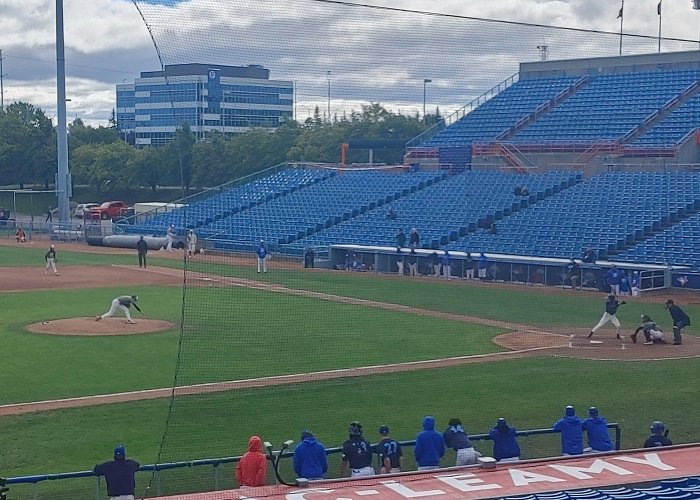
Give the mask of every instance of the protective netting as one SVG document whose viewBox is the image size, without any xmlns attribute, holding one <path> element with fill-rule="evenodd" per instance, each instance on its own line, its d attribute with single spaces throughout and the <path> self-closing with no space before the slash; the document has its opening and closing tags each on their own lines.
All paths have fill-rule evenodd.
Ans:
<svg viewBox="0 0 700 500">
<path fill-rule="evenodd" d="M 414 439 L 424 414 L 437 414 L 439 430 L 443 431 L 449 417 L 460 416 L 470 432 L 485 433 L 501 415 L 521 428 L 547 427 L 560 416 L 562 406 L 574 401 L 582 412 L 592 403 L 606 408 L 612 420 L 626 420 L 637 442 L 664 402 L 640 410 L 627 398 L 620 409 L 604 380 L 595 379 L 596 362 L 540 359 L 413 371 L 409 363 L 499 351 L 490 340 L 505 328 L 498 324 L 473 324 L 450 317 L 448 313 L 467 313 L 517 321 L 515 315 L 536 303 L 520 304 L 510 297 L 496 306 L 503 314 L 493 311 L 494 296 L 469 293 L 472 307 L 462 308 L 460 294 L 447 285 L 399 284 L 362 273 L 329 273 L 303 269 L 300 256 L 306 248 L 302 242 L 292 258 L 278 253 L 278 241 L 267 241 L 268 225 L 299 225 L 281 209 L 263 216 L 252 204 L 239 213 L 228 246 L 236 254 L 205 251 L 186 260 L 181 337 L 174 392 L 158 463 L 239 455 L 246 451 L 248 437 L 256 433 L 279 449 L 286 438 L 298 441 L 301 429 L 311 429 L 327 447 L 338 446 L 346 439 L 348 422 L 359 418 L 365 425 L 367 438 L 376 443 L 378 425 L 388 423 L 397 439 Z M 618 55 L 620 35 L 398 11 L 307 0 L 262 2 L 252 0 L 136 1 L 165 64 L 202 63 L 237 65 L 260 64 L 271 71 L 271 78 L 295 82 L 296 117 L 301 121 L 319 109 L 321 115 L 341 116 L 372 102 L 398 113 L 421 114 L 425 84 L 428 114 L 438 107 L 445 116 L 518 71 L 519 62 L 537 60 L 546 44 L 550 60 Z M 158 474 L 160 493 L 236 487 L 229 464 L 213 481 L 210 468 L 177 469 Z M 559 452 L 558 435 L 528 437 L 522 444 L 524 457 L 535 458 Z M 656 37 L 623 36 L 624 54 L 654 53 L 658 47 Z M 644 382 L 642 365 L 617 366 L 611 376 Z M 696 49 L 697 43 L 664 39 L 663 51 Z M 355 368 L 407 364 L 405 370 L 354 372 Z M 255 252 L 262 237 L 269 252 L 265 271 Z M 200 222 L 193 208 L 186 208 L 182 229 Z M 328 477 L 339 476 L 340 458 L 331 454 Z M 292 186 L 278 184 L 269 188 L 271 197 L 287 194 Z M 406 174 L 405 186 L 387 188 L 389 194 L 420 185 Z M 197 248 L 210 249 L 221 243 L 201 236 Z M 390 304 L 404 305 L 445 314 L 407 312 Z M 280 466 L 283 477 L 295 477 L 288 459 Z M 580 379 L 590 377 L 586 394 L 577 393 Z M 480 442 L 476 447 L 488 455 L 492 443 Z M 548 395 L 540 401 L 535 395 L 546 385 Z M 599 313 L 598 297 L 586 305 Z M 568 323 L 560 318 L 551 320 L 550 328 Z M 537 326 L 549 322 L 546 317 L 526 324 Z M 406 468 L 415 467 L 407 448 Z M 317 248 L 320 261 L 327 257 Z M 679 370 L 692 371 L 690 363 Z"/>
</svg>

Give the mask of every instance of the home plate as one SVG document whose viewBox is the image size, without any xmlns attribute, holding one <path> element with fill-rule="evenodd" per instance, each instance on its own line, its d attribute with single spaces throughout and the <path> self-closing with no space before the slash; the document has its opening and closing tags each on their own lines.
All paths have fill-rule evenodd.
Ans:
<svg viewBox="0 0 700 500">
<path fill-rule="evenodd" d="M 592 344 L 603 344 L 603 341 L 594 340 L 590 340 L 589 343 Z"/>
</svg>

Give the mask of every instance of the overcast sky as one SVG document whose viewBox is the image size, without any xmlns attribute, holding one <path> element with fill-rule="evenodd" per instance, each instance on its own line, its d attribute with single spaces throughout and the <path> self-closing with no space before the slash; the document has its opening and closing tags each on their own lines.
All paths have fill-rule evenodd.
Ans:
<svg viewBox="0 0 700 500">
<path fill-rule="evenodd" d="M 166 64 L 193 62 L 245 65 L 260 64 L 271 70 L 271 78 L 296 82 L 297 91 L 297 115 L 301 119 L 309 115 L 317 104 L 325 114 L 330 80 L 332 114 L 340 114 L 375 101 L 393 110 L 411 114 L 423 109 L 423 79 L 433 80 L 425 86 L 428 112 L 439 106 L 443 112 L 451 112 L 517 71 L 519 62 L 539 59 L 538 45 L 549 45 L 549 59 L 617 55 L 619 36 L 467 20 L 458 16 L 485 18 L 595 30 L 619 32 L 619 0 L 364 0 L 365 4 L 446 14 L 442 16 L 395 12 L 307 0 L 137 0 Z M 147 27 L 131 0 L 64 0 L 68 115 L 71 122 L 76 116 L 94 125 L 105 124 L 115 103 L 115 85 L 138 77 L 140 72 L 161 68 Z M 0 0 L 0 47 L 3 51 L 4 104 L 22 99 L 39 106 L 53 117 L 55 112 L 55 0 Z M 624 37 L 624 54 L 656 52 L 658 31 L 657 0 L 625 0 L 624 32 L 650 37 Z M 692 0 L 662 0 L 662 36 L 697 41 L 700 35 L 700 11 L 692 11 Z M 664 41 L 661 50 L 698 50 L 699 44 Z"/>
</svg>

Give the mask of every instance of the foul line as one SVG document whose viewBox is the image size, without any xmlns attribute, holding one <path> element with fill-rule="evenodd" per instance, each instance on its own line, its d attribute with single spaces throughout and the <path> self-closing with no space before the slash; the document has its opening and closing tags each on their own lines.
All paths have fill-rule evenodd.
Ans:
<svg viewBox="0 0 700 500">
<path fill-rule="evenodd" d="M 320 381 L 335 379 L 436 368 L 441 368 L 473 363 L 526 357 L 539 351 L 558 348 L 560 346 L 526 348 L 522 350 L 460 356 L 430 360 L 422 360 L 398 363 L 328 370 L 296 374 L 280 375 L 230 381 L 205 383 L 169 388 L 150 389 L 98 395 L 13 404 L 0 405 L 0 416 L 17 415 L 34 412 L 136 401 L 167 398 L 173 394 L 177 396 L 222 392 L 230 390 L 235 390 Z"/>
</svg>

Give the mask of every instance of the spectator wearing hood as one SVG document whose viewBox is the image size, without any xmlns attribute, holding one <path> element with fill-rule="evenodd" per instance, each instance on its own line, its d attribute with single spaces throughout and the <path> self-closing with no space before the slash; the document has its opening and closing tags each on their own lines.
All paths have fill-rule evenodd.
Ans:
<svg viewBox="0 0 700 500">
<path fill-rule="evenodd" d="M 443 437 L 439 432 L 435 431 L 435 419 L 431 416 L 426 416 L 423 420 L 423 430 L 417 436 L 414 451 L 418 470 L 425 470 L 439 468 L 441 458 L 445 453 L 445 443 Z"/>
<path fill-rule="evenodd" d="M 561 433 L 562 455 L 581 455 L 583 451 L 582 422 L 580 418 L 575 413 L 575 409 L 571 406 L 567 406 L 563 417 L 556 422 L 553 426 L 553 430 Z"/>
<path fill-rule="evenodd" d="M 494 442 L 493 447 L 493 457 L 500 462 L 510 462 L 519 460 L 521 451 L 516 439 L 516 429 L 508 424 L 504 418 L 499 418 L 495 426 L 489 432 L 489 438 Z"/>
<path fill-rule="evenodd" d="M 328 468 L 326 452 L 324 446 L 316 440 L 312 432 L 308 430 L 303 430 L 301 436 L 301 442 L 296 446 L 293 457 L 293 463 L 295 472 L 297 476 L 312 480 L 313 479 L 322 479 Z"/>
<path fill-rule="evenodd" d="M 263 452 L 262 441 L 260 437 L 253 435 L 248 442 L 248 450 L 241 458 L 235 468 L 235 476 L 240 486 L 245 487 L 255 487 L 266 485 L 267 468 L 267 457 Z"/>
<path fill-rule="evenodd" d="M 355 477 L 370 476 L 376 474 L 372 466 L 372 448 L 369 442 L 363 436 L 363 429 L 361 423 L 354 421 L 350 423 L 348 430 L 350 438 L 343 443 L 342 448 L 341 476 L 345 476 L 346 471 L 349 465 L 351 477 Z"/>
<path fill-rule="evenodd" d="M 94 467 L 94 473 L 98 476 L 104 476 L 107 484 L 107 492 L 110 499 L 129 500 L 134 500 L 135 484 L 135 473 L 139 470 L 140 465 L 137 461 L 130 459 L 126 459 L 124 445 L 117 445 L 114 450 L 114 460 L 99 464 Z"/>
<path fill-rule="evenodd" d="M 444 431 L 443 436 L 446 446 L 452 448 L 456 451 L 456 466 L 476 464 L 481 454 L 475 451 L 459 418 L 452 418 L 449 422 L 446 430 Z"/>
<path fill-rule="evenodd" d="M 588 446 L 583 452 L 604 452 L 613 450 L 614 446 L 610 438 L 607 425 L 607 420 L 599 415 L 597 407 L 590 407 L 588 411 L 589 417 L 582 421 L 582 430 L 587 431 Z"/>
</svg>

